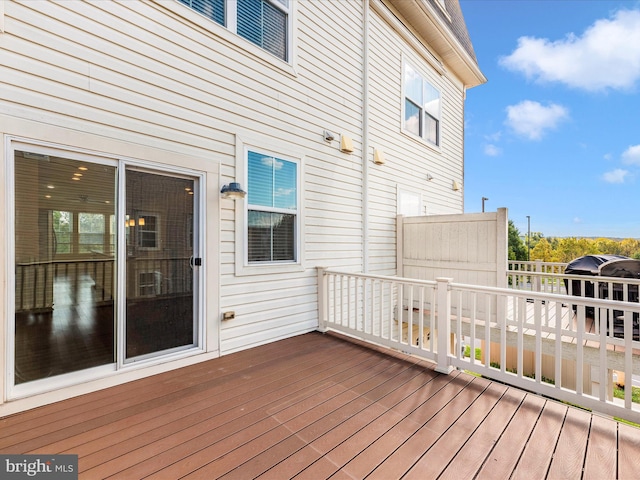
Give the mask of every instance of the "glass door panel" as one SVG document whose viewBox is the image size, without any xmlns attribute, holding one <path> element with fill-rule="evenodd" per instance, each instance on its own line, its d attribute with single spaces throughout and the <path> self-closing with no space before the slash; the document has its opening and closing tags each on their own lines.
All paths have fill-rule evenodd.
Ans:
<svg viewBox="0 0 640 480">
<path fill-rule="evenodd" d="M 66 158 L 21 151 L 15 151 L 15 316 L 14 381 L 16 385 L 115 362 L 114 309 L 114 282 L 115 236 L 110 235 L 110 225 L 115 215 L 116 167 L 96 164 Z"/>
<path fill-rule="evenodd" d="M 126 249 L 126 272 L 125 363 L 192 347 L 197 344 L 197 326 L 194 308 L 194 204 L 196 181 L 192 178 L 183 178 L 127 168 L 125 177 L 126 205 L 125 227 Z"/>
</svg>

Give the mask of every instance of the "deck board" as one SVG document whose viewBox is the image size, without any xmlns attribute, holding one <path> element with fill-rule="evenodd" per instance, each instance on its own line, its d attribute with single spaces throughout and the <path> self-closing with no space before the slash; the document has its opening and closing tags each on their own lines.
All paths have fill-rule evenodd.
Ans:
<svg viewBox="0 0 640 480">
<path fill-rule="evenodd" d="M 640 469 L 640 429 L 459 371 L 446 376 L 435 372 L 431 363 L 333 335 L 311 333 L 49 405 L 0 419 L 0 452 L 5 453 L 63 453 L 79 455 L 80 479 L 254 478 L 267 479 L 378 478 L 568 478 L 579 477 L 584 466 L 584 478 L 628 478 Z"/>
<path fill-rule="evenodd" d="M 565 420 L 551 464 L 549 475 L 550 478 L 581 478 L 583 466 L 584 456 L 586 452 L 588 439 L 589 439 L 590 417 L 590 413 L 577 409 L 573 408 L 567 410 L 567 414 Z"/>
</svg>

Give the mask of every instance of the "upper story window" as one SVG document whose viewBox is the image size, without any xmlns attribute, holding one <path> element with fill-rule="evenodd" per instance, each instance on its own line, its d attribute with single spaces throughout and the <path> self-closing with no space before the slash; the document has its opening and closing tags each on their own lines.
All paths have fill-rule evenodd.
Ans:
<svg viewBox="0 0 640 480">
<path fill-rule="evenodd" d="M 178 0 L 198 12 L 230 30 L 284 61 L 289 61 L 289 42 L 291 23 L 290 0 Z"/>
<path fill-rule="evenodd" d="M 404 110 L 403 129 L 408 132 L 422 138 L 435 145 L 440 145 L 441 96 L 440 91 L 419 74 L 410 64 L 404 63 L 404 78 L 403 82 L 404 90 Z"/>
<path fill-rule="evenodd" d="M 298 170 L 298 163 L 253 151 L 247 151 L 248 181 L 247 224 L 248 228 L 247 251 L 247 263 L 298 262 L 299 241 Z"/>
</svg>

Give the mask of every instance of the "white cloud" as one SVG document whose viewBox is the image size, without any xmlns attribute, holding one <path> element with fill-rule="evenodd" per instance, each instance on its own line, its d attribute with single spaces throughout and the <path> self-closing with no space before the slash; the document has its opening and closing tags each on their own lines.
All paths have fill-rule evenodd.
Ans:
<svg viewBox="0 0 640 480">
<path fill-rule="evenodd" d="M 283 162 L 282 162 L 278 160 L 273 157 L 265 157 L 267 156 L 263 157 L 261 162 L 265 165 L 269 167 L 272 167 L 277 170 L 281 169 L 283 166 Z"/>
<path fill-rule="evenodd" d="M 286 196 L 291 194 L 295 192 L 296 190 L 295 188 L 291 188 L 287 189 L 283 188 L 278 188 L 274 193 L 275 196 Z"/>
<path fill-rule="evenodd" d="M 619 184 L 624 182 L 628 175 L 629 171 L 622 169 L 614 169 L 614 170 L 607 172 L 603 174 L 603 180 L 608 183 Z"/>
<path fill-rule="evenodd" d="M 610 161 L 613 159 L 613 155 L 610 153 L 606 153 L 603 157 L 605 160 Z"/>
<path fill-rule="evenodd" d="M 578 217 L 576 217 L 573 219 L 573 223 L 577 224 L 581 224 L 582 223 L 582 219 Z"/>
<path fill-rule="evenodd" d="M 485 135 L 485 139 L 490 142 L 496 142 L 500 141 L 502 134 L 501 130 L 491 134 Z"/>
<path fill-rule="evenodd" d="M 497 156 L 501 155 L 502 151 L 500 148 L 492 144 L 489 144 L 485 145 L 484 150 L 485 155 L 490 156 Z"/>
<path fill-rule="evenodd" d="M 557 128 L 558 124 L 569 117 L 568 111 L 565 107 L 555 104 L 551 104 L 546 106 L 534 101 L 526 100 L 514 105 L 506 107 L 507 115 L 507 120 L 504 122 L 517 134 L 532 140 L 539 140 L 549 130 Z"/>
<path fill-rule="evenodd" d="M 631 165 L 640 165 L 640 145 L 635 145 L 627 148 L 627 149 L 622 155 L 622 160 L 624 164 Z"/>
<path fill-rule="evenodd" d="M 545 38 L 521 37 L 518 41 L 518 46 L 511 54 L 500 59 L 500 64 L 510 70 L 523 73 L 528 78 L 544 82 L 556 82 L 563 83 L 570 87 L 591 91 L 614 89 L 631 89 L 640 78 L 640 10 L 620 10 L 609 19 L 599 19 L 580 36 L 569 34 L 564 39 L 553 41 Z"/>
</svg>

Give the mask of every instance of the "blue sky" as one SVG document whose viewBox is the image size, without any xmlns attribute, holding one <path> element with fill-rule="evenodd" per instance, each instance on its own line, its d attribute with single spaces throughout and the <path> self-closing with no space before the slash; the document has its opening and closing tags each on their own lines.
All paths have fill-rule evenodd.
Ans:
<svg viewBox="0 0 640 480">
<path fill-rule="evenodd" d="M 483 197 L 489 197 L 484 206 L 487 212 L 505 206 L 520 233 L 527 233 L 527 216 L 530 216 L 531 231 L 550 236 L 569 236 L 640 237 L 640 2 L 609 0 L 461 0 L 461 6 L 480 66 L 489 82 L 467 91 L 465 114 L 465 212 L 481 212 Z"/>
</svg>

